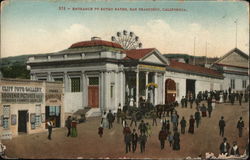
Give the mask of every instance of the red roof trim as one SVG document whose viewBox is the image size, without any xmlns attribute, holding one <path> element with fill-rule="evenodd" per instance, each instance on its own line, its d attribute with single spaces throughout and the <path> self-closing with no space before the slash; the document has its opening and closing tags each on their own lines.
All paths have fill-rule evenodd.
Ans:
<svg viewBox="0 0 250 160">
<path fill-rule="evenodd" d="M 182 69 L 180 70 L 190 71 L 198 73 L 206 74 L 215 76 L 219 77 L 223 77 L 224 76 L 220 73 L 212 69 L 209 69 L 204 67 L 188 64 L 172 60 L 171 59 L 170 64 L 169 66 L 176 69 Z"/>
<path fill-rule="evenodd" d="M 127 56 L 123 59 L 136 59 L 136 60 L 140 59 L 144 57 L 150 53 L 154 50 L 156 49 L 154 48 L 147 48 L 145 49 L 136 49 L 128 50 L 124 50 L 124 51 Z"/>
<path fill-rule="evenodd" d="M 119 44 L 107 41 L 99 40 L 92 40 L 90 41 L 86 41 L 78 42 L 73 44 L 68 48 L 75 48 L 86 47 L 101 46 L 106 46 L 110 47 L 123 49 L 121 45 Z"/>
<path fill-rule="evenodd" d="M 248 67 L 237 66 L 225 64 L 215 63 L 216 65 L 225 66 L 232 67 L 243 68 L 248 69 Z"/>
</svg>

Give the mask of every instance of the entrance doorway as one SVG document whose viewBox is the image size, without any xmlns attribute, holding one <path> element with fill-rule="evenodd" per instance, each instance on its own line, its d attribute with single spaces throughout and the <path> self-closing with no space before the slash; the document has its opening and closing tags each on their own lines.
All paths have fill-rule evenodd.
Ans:
<svg viewBox="0 0 250 160">
<path fill-rule="evenodd" d="M 175 102 L 176 98 L 176 85 L 175 81 L 171 79 L 167 79 L 165 82 L 165 104 L 166 104 L 170 103 Z"/>
<path fill-rule="evenodd" d="M 97 108 L 99 105 L 99 87 L 97 86 L 88 86 L 88 105 L 92 107 L 93 108 Z"/>
<path fill-rule="evenodd" d="M 28 111 L 26 110 L 22 111 L 18 111 L 18 132 L 23 133 L 27 133 L 27 115 Z"/>
<path fill-rule="evenodd" d="M 189 79 L 187 79 L 186 82 L 186 94 L 188 97 L 189 99 L 191 96 L 191 94 L 194 99 L 195 95 L 195 80 Z"/>
</svg>

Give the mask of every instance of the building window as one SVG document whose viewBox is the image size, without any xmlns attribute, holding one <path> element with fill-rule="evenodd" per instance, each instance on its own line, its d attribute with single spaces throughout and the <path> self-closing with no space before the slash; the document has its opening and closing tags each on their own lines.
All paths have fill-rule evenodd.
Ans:
<svg viewBox="0 0 250 160">
<path fill-rule="evenodd" d="M 49 116 L 59 116 L 60 114 L 60 107 L 58 106 L 49 106 Z"/>
<path fill-rule="evenodd" d="M 235 79 L 231 79 L 230 84 L 231 89 L 235 89 Z"/>
<path fill-rule="evenodd" d="M 99 85 L 99 78 L 97 77 L 89 77 L 89 85 Z"/>
<path fill-rule="evenodd" d="M 78 77 L 76 78 L 71 78 L 71 92 L 80 92 L 80 78 Z"/>
<path fill-rule="evenodd" d="M 113 97 L 114 92 L 113 94 L 114 86 L 112 83 L 110 87 L 110 91 L 111 95 L 110 93 L 111 97 L 112 99 Z"/>
<path fill-rule="evenodd" d="M 36 110 L 35 123 L 36 127 L 40 126 L 41 124 L 41 105 L 36 105 L 36 109 L 34 110 Z"/>
<path fill-rule="evenodd" d="M 3 127 L 4 129 L 8 129 L 9 128 L 9 124 L 10 112 L 10 106 L 8 105 L 4 105 L 3 108 Z"/>
<path fill-rule="evenodd" d="M 242 88 L 246 88 L 246 83 L 247 81 L 246 80 L 242 80 Z"/>
<path fill-rule="evenodd" d="M 45 81 L 47 81 L 47 78 L 38 78 L 38 80 Z"/>
</svg>

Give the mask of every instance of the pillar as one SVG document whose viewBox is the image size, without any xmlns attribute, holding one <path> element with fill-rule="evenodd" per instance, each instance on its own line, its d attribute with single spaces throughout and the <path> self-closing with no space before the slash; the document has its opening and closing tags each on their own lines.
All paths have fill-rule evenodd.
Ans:
<svg viewBox="0 0 250 160">
<path fill-rule="evenodd" d="M 162 101 L 164 105 L 165 103 L 165 73 L 163 73 L 162 76 Z"/>
<path fill-rule="evenodd" d="M 83 107 L 89 106 L 88 105 L 88 88 L 86 75 L 85 71 L 82 71 L 82 80 L 81 85 L 82 91 L 82 95 L 83 103 L 82 101 Z"/>
<path fill-rule="evenodd" d="M 147 86 L 148 82 L 148 74 L 150 73 L 146 72 L 145 73 L 145 78 L 146 76 L 145 80 L 147 82 L 145 82 Z M 145 94 L 146 94 L 145 97 L 146 102 L 148 98 L 148 87 L 144 86 L 146 87 L 146 91 Z"/>
<path fill-rule="evenodd" d="M 69 87 L 70 89 L 69 84 L 69 79 L 67 73 L 68 72 L 64 72 L 64 88 L 65 92 L 69 92 L 70 91 Z"/>
<path fill-rule="evenodd" d="M 154 104 L 155 106 L 158 102 L 158 88 L 155 87 L 154 90 Z M 158 80 L 157 78 L 159 78 L 157 76 L 159 75 L 156 73 L 154 75 L 154 83 L 158 85 L 159 88 L 158 82 L 157 84 Z"/>
<path fill-rule="evenodd" d="M 139 107 L 139 71 L 136 71 L 136 107 Z"/>
</svg>

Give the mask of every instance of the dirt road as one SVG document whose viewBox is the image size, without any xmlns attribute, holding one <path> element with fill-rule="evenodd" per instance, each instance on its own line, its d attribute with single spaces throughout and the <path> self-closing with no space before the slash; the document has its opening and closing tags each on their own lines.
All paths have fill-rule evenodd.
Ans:
<svg viewBox="0 0 250 160">
<path fill-rule="evenodd" d="M 86 158 L 105 158 L 103 157 L 117 158 L 182 158 L 190 156 L 193 157 L 197 157 L 201 154 L 203 158 L 206 152 L 213 152 L 217 156 L 219 152 L 219 146 L 223 138 L 219 136 L 218 122 L 222 114 L 225 118 L 226 123 L 225 134 L 231 146 L 233 141 L 237 141 L 241 154 L 243 153 L 248 141 L 249 131 L 249 112 L 248 103 L 244 103 L 242 106 L 236 105 L 232 106 L 229 104 L 217 104 L 215 110 L 213 110 L 211 118 L 203 118 L 200 126 L 197 130 L 196 127 L 194 135 L 189 134 L 181 135 L 181 151 L 173 151 L 167 142 L 164 150 L 160 150 L 160 144 L 158 139 L 158 135 L 160 128 L 160 120 L 158 119 L 158 127 L 152 127 L 152 135 L 148 139 L 146 146 L 146 152 L 142 154 L 139 151 L 139 146 L 138 144 L 136 153 L 125 153 L 125 146 L 123 141 L 122 126 L 116 123 L 114 125 L 114 129 L 105 129 L 103 137 L 101 139 L 97 134 L 100 121 L 100 118 L 89 118 L 86 123 L 80 124 L 78 126 L 78 137 L 75 138 L 71 137 L 66 137 L 67 129 L 65 128 L 54 129 L 52 135 L 52 140 L 47 140 L 47 132 L 30 135 L 23 135 L 16 137 L 11 140 L 4 140 L 3 143 L 7 148 L 6 152 L 8 157 L 12 158 L 75 158 L 79 157 Z M 194 115 L 195 109 L 177 107 L 177 110 L 181 118 L 183 115 L 187 121 L 192 113 Z M 239 138 L 238 135 L 238 131 L 236 128 L 237 121 L 241 115 L 245 123 L 245 129 L 244 127 L 243 137 Z M 147 120 L 151 124 L 152 120 Z"/>
</svg>

